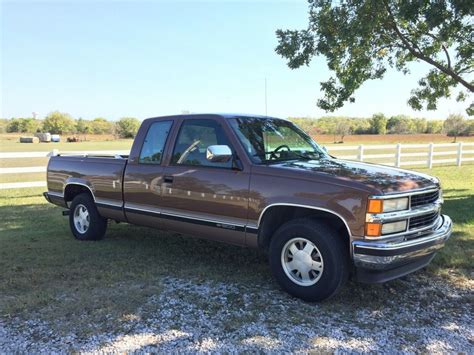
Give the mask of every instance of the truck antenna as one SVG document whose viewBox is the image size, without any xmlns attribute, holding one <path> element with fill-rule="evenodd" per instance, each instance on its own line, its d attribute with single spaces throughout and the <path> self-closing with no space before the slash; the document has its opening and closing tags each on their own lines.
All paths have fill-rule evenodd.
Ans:
<svg viewBox="0 0 474 355">
<path fill-rule="evenodd" d="M 268 116 L 267 107 L 267 79 L 265 76 L 265 116 Z"/>
</svg>

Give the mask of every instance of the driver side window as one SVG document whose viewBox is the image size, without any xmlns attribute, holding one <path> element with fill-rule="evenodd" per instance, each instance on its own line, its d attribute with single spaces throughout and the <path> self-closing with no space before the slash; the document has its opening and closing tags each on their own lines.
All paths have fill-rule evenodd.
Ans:
<svg viewBox="0 0 474 355">
<path fill-rule="evenodd" d="M 203 119 L 193 119 L 184 121 L 181 127 L 177 138 L 172 157 L 172 164 L 183 165 L 204 166 L 226 168 L 232 168 L 232 160 L 225 162 L 211 162 L 206 159 L 206 152 L 208 147 L 212 145 L 226 145 L 230 147 L 230 144 L 224 131 L 219 123 L 213 120 Z"/>
</svg>

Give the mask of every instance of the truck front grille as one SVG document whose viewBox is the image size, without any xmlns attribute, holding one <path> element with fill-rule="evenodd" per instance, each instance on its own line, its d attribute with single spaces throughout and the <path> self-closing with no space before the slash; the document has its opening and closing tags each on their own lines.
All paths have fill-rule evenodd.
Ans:
<svg viewBox="0 0 474 355">
<path fill-rule="evenodd" d="M 439 196 L 439 190 L 435 190 L 437 191 L 433 191 L 421 194 L 413 195 L 411 197 L 411 208 L 421 207 L 422 206 L 431 204 L 438 200 Z"/>
<path fill-rule="evenodd" d="M 409 222 L 409 230 L 414 230 L 422 228 L 431 226 L 435 223 L 439 216 L 439 211 L 437 211 L 431 213 L 415 217 L 412 217 Z"/>
</svg>

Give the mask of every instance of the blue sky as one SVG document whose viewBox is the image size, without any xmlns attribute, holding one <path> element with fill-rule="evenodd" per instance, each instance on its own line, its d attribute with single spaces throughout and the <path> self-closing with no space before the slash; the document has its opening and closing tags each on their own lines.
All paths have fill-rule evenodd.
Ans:
<svg viewBox="0 0 474 355">
<path fill-rule="evenodd" d="M 268 114 L 281 117 L 296 116 L 319 116 L 327 114 L 315 106 L 319 94 L 319 82 L 330 76 L 323 57 L 315 59 L 309 68 L 290 70 L 283 59 L 274 52 L 276 44 L 275 30 L 279 28 L 301 29 L 307 25 L 307 5 L 305 1 L 272 2 L 268 1 L 213 2 L 115 1 L 1 1 L 1 117 L 28 117 L 34 110 L 42 117 L 52 110 L 66 111 L 75 117 L 87 118 L 102 117 L 115 120 L 123 116 L 134 116 L 142 119 L 153 116 L 189 112 L 236 112 L 265 114 L 264 83 L 267 77 L 268 89 Z M 333 115 L 368 116 L 376 112 L 392 115 L 399 113 L 428 118 L 444 118 L 451 113 L 464 113 L 465 106 L 452 100 L 442 100 L 436 112 L 413 112 L 406 103 L 410 91 L 428 68 L 423 65 L 413 65 L 411 75 L 406 76 L 391 70 L 383 80 L 368 82 L 356 93 L 356 104 L 347 104 Z"/>
</svg>

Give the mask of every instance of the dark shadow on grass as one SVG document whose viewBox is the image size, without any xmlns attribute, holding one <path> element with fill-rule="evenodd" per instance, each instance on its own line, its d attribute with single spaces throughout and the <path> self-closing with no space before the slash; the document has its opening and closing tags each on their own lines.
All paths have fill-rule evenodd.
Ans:
<svg viewBox="0 0 474 355">
<path fill-rule="evenodd" d="M 454 223 L 463 223 L 470 222 L 474 221 L 474 195 L 467 195 L 463 196 L 453 196 L 445 197 L 443 207 L 443 213 L 449 215 L 452 219 Z"/>
</svg>

